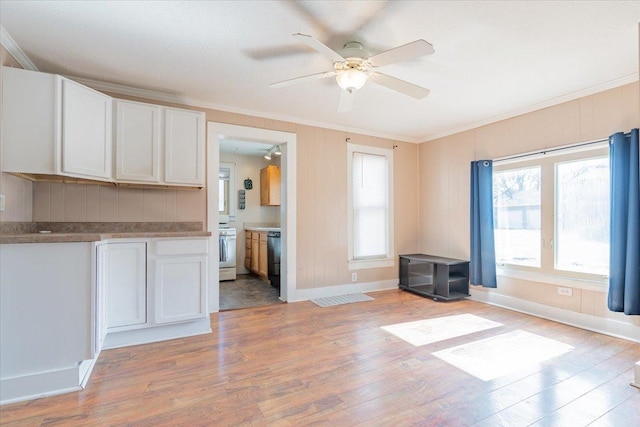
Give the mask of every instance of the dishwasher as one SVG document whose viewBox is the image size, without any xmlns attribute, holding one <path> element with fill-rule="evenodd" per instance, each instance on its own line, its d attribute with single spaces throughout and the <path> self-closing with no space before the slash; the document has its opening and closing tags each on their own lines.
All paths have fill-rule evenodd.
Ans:
<svg viewBox="0 0 640 427">
<path fill-rule="evenodd" d="M 267 235 L 267 254 L 268 274 L 268 278 L 272 286 L 280 290 L 280 266 L 281 244 L 281 232 L 271 231 Z"/>
</svg>

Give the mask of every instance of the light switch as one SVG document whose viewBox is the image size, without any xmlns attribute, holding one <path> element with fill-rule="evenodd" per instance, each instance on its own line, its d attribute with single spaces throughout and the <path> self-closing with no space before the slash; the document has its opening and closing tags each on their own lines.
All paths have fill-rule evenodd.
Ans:
<svg viewBox="0 0 640 427">
<path fill-rule="evenodd" d="M 0 212 L 4 212 L 5 210 L 5 196 L 4 194 L 0 194 Z"/>
</svg>

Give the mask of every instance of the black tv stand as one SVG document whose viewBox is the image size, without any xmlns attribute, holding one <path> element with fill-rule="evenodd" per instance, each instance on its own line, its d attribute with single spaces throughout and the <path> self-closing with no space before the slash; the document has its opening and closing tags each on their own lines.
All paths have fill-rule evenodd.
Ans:
<svg viewBox="0 0 640 427">
<path fill-rule="evenodd" d="M 448 301 L 461 299 L 469 296 L 469 261 L 422 254 L 399 255 L 399 275 L 400 279 L 399 288 L 411 292 L 438 300 Z"/>
</svg>

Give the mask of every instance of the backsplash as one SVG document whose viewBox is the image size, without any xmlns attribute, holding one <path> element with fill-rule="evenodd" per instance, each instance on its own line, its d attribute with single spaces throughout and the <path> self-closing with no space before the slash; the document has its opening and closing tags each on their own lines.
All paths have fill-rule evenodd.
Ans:
<svg viewBox="0 0 640 427">
<path fill-rule="evenodd" d="M 33 186 L 33 222 L 189 222 L 194 221 L 206 223 L 206 189 L 164 189 L 120 187 L 108 185 L 78 184 L 69 184 L 49 182 L 35 182 Z"/>
<path fill-rule="evenodd" d="M 31 181 L 14 176 L 6 173 L 2 173 L 1 177 L 0 194 L 5 194 L 5 211 L 0 213 L 0 222 L 27 221 L 32 221 L 32 202 L 33 184 Z"/>
</svg>

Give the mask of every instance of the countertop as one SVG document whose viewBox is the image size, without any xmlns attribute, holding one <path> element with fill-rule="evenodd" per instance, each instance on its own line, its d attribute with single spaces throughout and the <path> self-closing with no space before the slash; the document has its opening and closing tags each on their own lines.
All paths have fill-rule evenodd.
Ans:
<svg viewBox="0 0 640 427">
<path fill-rule="evenodd" d="M 169 238 L 210 237 L 211 233 L 203 230 L 201 221 L 191 223 L 3 223 L 0 232 L 0 244 L 33 243 L 92 242 L 113 239 L 142 238 Z M 51 233 L 41 234 L 39 230 L 49 230 Z"/>
<path fill-rule="evenodd" d="M 275 231 L 280 232 L 282 228 L 278 227 L 244 227 L 245 230 L 251 231 L 266 232 Z"/>
</svg>

